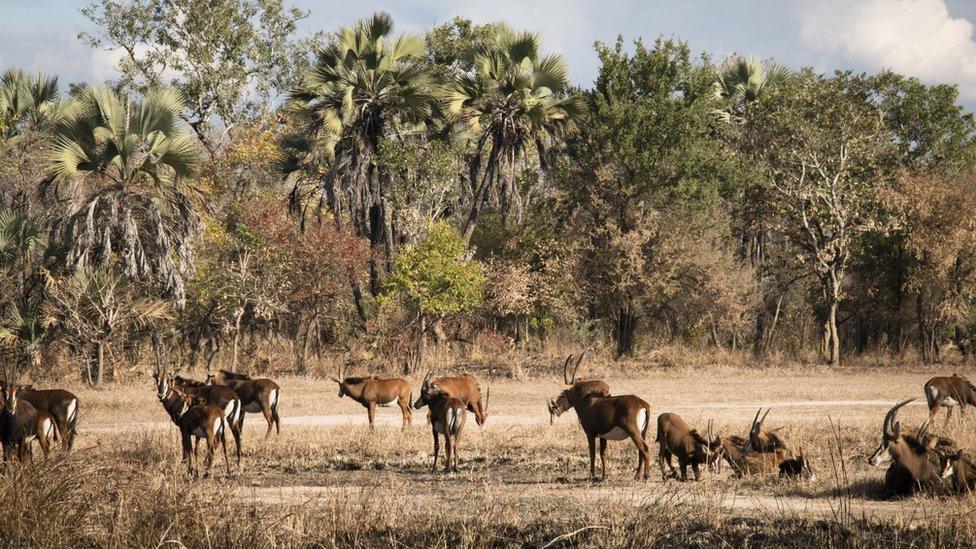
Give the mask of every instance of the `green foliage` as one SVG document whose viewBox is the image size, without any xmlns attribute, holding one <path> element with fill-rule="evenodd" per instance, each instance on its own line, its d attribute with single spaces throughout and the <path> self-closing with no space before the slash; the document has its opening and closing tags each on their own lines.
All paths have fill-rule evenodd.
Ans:
<svg viewBox="0 0 976 549">
<path fill-rule="evenodd" d="M 470 257 L 462 239 L 448 223 L 439 222 L 432 224 L 426 237 L 416 245 L 403 250 L 396 260 L 394 271 L 387 283 L 387 289 L 402 299 L 418 314 L 431 318 L 440 318 L 448 315 L 470 312 L 482 302 L 485 278 L 481 264 Z"/>
<path fill-rule="evenodd" d="M 164 85 L 175 88 L 187 99 L 188 119 L 203 140 L 217 117 L 225 124 L 239 123 L 247 117 L 267 110 L 269 102 L 296 82 L 303 60 L 298 42 L 293 38 L 297 23 L 308 15 L 295 7 L 287 8 L 282 0 L 91 0 L 81 13 L 99 28 L 97 34 L 80 33 L 80 40 L 93 47 L 122 53 L 117 67 L 122 76 L 119 88 L 145 94 Z"/>
</svg>

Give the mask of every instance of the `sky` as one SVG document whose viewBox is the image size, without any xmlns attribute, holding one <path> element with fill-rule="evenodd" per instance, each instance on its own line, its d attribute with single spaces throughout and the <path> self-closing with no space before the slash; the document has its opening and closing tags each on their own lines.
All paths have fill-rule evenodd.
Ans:
<svg viewBox="0 0 976 549">
<path fill-rule="evenodd" d="M 734 53 L 772 59 L 794 68 L 808 66 L 821 71 L 844 69 L 873 72 L 886 68 L 918 77 L 929 83 L 946 82 L 958 84 L 963 102 L 972 110 L 976 105 L 976 37 L 972 34 L 976 16 L 976 0 L 679 0 L 401 0 L 373 1 L 291 0 L 292 4 L 309 11 L 311 16 L 301 23 L 300 32 L 329 31 L 380 10 L 391 12 L 400 31 L 420 32 L 462 14 L 479 23 L 504 20 L 514 27 L 538 31 L 543 35 L 545 49 L 565 55 L 575 84 L 591 85 L 599 65 L 592 45 L 598 41 L 613 43 L 620 34 L 628 41 L 641 36 L 649 41 L 663 34 L 686 40 L 694 51 L 707 51 L 717 60 Z M 0 69 L 14 67 L 59 74 L 63 82 L 98 81 L 114 77 L 114 58 L 111 53 L 91 50 L 77 39 L 78 32 L 94 30 L 79 11 L 89 0 L 0 0 Z"/>
</svg>

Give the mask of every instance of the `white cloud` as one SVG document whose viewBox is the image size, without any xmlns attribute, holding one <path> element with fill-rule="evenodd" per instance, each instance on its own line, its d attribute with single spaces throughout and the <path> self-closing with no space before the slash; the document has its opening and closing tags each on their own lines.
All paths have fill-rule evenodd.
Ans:
<svg viewBox="0 0 976 549">
<path fill-rule="evenodd" d="M 869 70 L 889 68 L 897 72 L 915 76 L 929 82 L 945 82 L 958 84 L 962 96 L 969 100 L 976 100 L 976 43 L 973 39 L 973 25 L 968 20 L 951 16 L 944 0 L 834 0 L 823 3 L 813 3 L 801 12 L 802 36 L 807 45 L 827 53 L 839 55 L 847 61 Z"/>
<path fill-rule="evenodd" d="M 117 79 L 120 75 L 116 68 L 124 53 L 120 50 L 95 49 L 91 54 L 91 71 L 94 81 L 98 82 Z"/>
</svg>

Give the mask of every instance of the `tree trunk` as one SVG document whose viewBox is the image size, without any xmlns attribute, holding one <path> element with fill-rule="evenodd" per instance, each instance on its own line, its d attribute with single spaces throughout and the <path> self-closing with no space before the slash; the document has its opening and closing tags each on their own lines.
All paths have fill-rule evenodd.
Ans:
<svg viewBox="0 0 976 549">
<path fill-rule="evenodd" d="M 615 334 L 617 345 L 617 358 L 625 356 L 631 356 L 634 354 L 635 340 L 635 333 L 637 325 L 637 316 L 630 311 L 629 306 L 618 310 L 617 324 Z"/>
<path fill-rule="evenodd" d="M 829 332 L 829 348 L 828 363 L 833 366 L 840 365 L 840 346 L 837 322 L 837 318 L 838 300 L 834 297 L 829 304 L 828 322 Z"/>
<path fill-rule="evenodd" d="M 94 387 L 99 389 L 102 385 L 103 379 L 104 366 L 105 344 L 105 340 L 99 340 L 97 344 L 96 365 L 95 380 Z"/>
<path fill-rule="evenodd" d="M 231 369 L 236 372 L 238 369 L 239 343 L 241 322 L 243 315 L 243 309 L 235 310 L 234 335 L 232 345 L 232 360 Z"/>
</svg>

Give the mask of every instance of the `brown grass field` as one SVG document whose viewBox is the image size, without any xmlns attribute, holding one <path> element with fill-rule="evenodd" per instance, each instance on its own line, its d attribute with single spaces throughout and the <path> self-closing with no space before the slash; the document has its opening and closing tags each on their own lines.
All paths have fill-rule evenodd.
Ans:
<svg viewBox="0 0 976 549">
<path fill-rule="evenodd" d="M 606 482 L 589 482 L 586 441 L 571 411 L 550 426 L 543 399 L 559 392 L 551 376 L 526 380 L 492 379 L 488 423 L 479 429 L 471 416 L 461 439 L 461 472 L 449 475 L 430 471 L 432 444 L 425 410 L 415 412 L 413 426 L 402 432 L 397 407 L 380 408 L 376 431 L 368 430 L 365 410 L 352 400 L 338 398 L 335 383 L 316 378 L 285 377 L 278 380 L 283 390 L 281 435 L 263 441 L 265 425 L 260 415 L 247 415 L 242 468 L 226 475 L 222 456 L 217 458 L 212 478 L 189 478 L 180 460 L 178 433 L 156 400 L 149 378 L 96 391 L 74 386 L 82 407 L 76 451 L 25 467 L 10 467 L 0 483 L 0 537 L 8 546 L 425 546 L 798 546 L 963 546 L 976 544 L 976 498 L 938 493 L 891 501 L 882 499 L 883 468 L 872 468 L 865 462 L 878 443 L 883 415 L 893 401 L 917 395 L 921 400 L 904 409 L 900 418 L 905 425 L 918 425 L 926 415 L 920 387 L 935 370 L 873 369 L 833 371 L 825 368 L 745 369 L 712 367 L 650 370 L 608 380 L 615 394 L 635 393 L 651 403 L 655 414 L 673 410 L 700 429 L 713 418 L 718 432 L 744 434 L 758 406 L 773 407 L 766 426 L 781 429 L 790 447 L 802 445 L 813 458 L 818 478 L 804 482 L 784 481 L 776 477 L 739 479 L 706 473 L 701 483 L 661 482 L 655 460 L 651 482 L 632 481 L 637 456 L 630 441 L 610 442 L 611 467 Z M 973 412 L 939 429 L 970 449 L 976 448 Z M 647 435 L 655 458 L 654 425 Z"/>
</svg>

